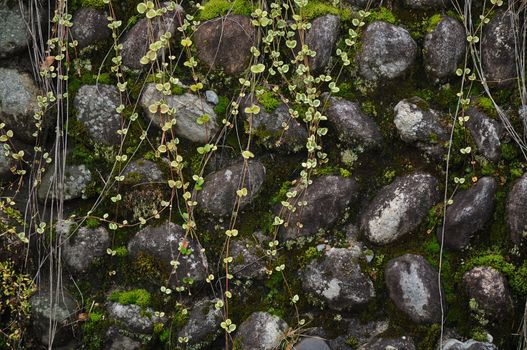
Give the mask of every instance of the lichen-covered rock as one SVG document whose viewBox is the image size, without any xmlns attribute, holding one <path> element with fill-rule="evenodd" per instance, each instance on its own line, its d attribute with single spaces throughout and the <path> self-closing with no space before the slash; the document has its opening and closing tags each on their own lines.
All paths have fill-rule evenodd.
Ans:
<svg viewBox="0 0 527 350">
<path fill-rule="evenodd" d="M 425 101 L 418 97 L 412 97 L 412 98 L 401 100 L 394 108 L 395 115 L 394 122 L 401 138 L 404 142 L 411 143 L 415 143 L 418 148 L 429 155 L 438 156 L 442 154 L 444 150 L 443 143 L 449 139 L 449 135 L 439 112 L 431 109 Z"/>
<path fill-rule="evenodd" d="M 325 68 L 329 62 L 333 52 L 338 36 L 340 24 L 340 18 L 337 16 L 329 14 L 314 19 L 311 23 L 311 27 L 305 36 L 305 44 L 312 50 L 316 52 L 315 57 L 310 57 L 308 60 L 310 69 L 313 71 L 319 71 Z M 297 48 L 300 48 L 300 44 L 297 44 Z"/>
<path fill-rule="evenodd" d="M 325 113 L 332 128 L 336 133 L 341 141 L 352 146 L 361 146 L 365 148 L 375 148 L 380 147 L 383 139 L 378 126 L 371 118 L 364 114 L 357 103 L 351 102 L 341 98 L 330 98 L 330 103 Z"/>
<path fill-rule="evenodd" d="M 209 66 L 212 69 L 223 69 L 225 73 L 232 75 L 238 74 L 242 72 L 247 68 L 251 55 L 250 48 L 254 45 L 256 33 L 255 28 L 251 25 L 251 21 L 250 17 L 241 15 L 229 15 L 210 20 L 201 24 L 193 35 L 192 39 L 196 47 L 199 59 Z"/>
<path fill-rule="evenodd" d="M 482 342 L 471 339 L 464 342 L 462 342 L 456 339 L 448 339 L 444 341 L 441 350 L 499 350 L 494 344 L 486 342 Z"/>
<path fill-rule="evenodd" d="M 418 227 L 427 215 L 429 210 L 439 199 L 438 180 L 429 174 L 421 172 L 415 172 L 415 173 L 397 178 L 389 185 L 380 190 L 368 206 L 361 218 L 361 228 L 370 242 L 377 244 L 388 244 L 413 231 Z"/>
<path fill-rule="evenodd" d="M 326 302 L 329 308 L 333 310 L 353 310 L 365 305 L 375 296 L 375 292 L 372 281 L 362 272 L 358 261 L 361 255 L 352 249 L 338 248 L 331 248 L 325 255 L 321 261 L 317 260 L 312 262 L 306 267 L 301 276 L 303 289 Z"/>
<path fill-rule="evenodd" d="M 93 229 L 82 227 L 72 234 L 69 233 L 71 225 L 65 223 L 62 235 L 63 242 L 62 255 L 67 266 L 75 272 L 80 273 L 86 272 L 94 260 L 103 257 L 106 253 L 106 249 L 110 247 L 110 237 L 108 231 L 103 227 Z"/>
<path fill-rule="evenodd" d="M 488 83 L 494 83 L 499 86 L 512 85 L 517 74 L 516 68 L 514 34 L 514 30 L 513 26 L 514 16 L 510 11 L 499 13 L 484 26 L 481 44 L 481 60 L 484 77 Z"/>
<path fill-rule="evenodd" d="M 355 339 L 358 346 L 363 345 L 375 339 L 374 338 L 388 330 L 389 326 L 389 320 L 384 320 L 363 322 L 355 317 L 354 319 L 351 319 L 348 325 L 348 332 L 346 333 L 346 337 Z"/>
<path fill-rule="evenodd" d="M 478 151 L 490 161 L 495 162 L 499 160 L 501 156 L 501 144 L 500 140 L 501 128 L 499 122 L 496 120 L 488 118 L 484 113 L 473 107 L 470 107 L 465 114 L 470 117 L 466 123 L 473 138 L 478 148 Z"/>
<path fill-rule="evenodd" d="M 122 349 L 131 350 L 139 350 L 141 346 L 141 343 L 129 337 L 120 334 L 116 330 L 116 332 L 107 332 L 107 338 L 111 340 L 111 344 L 109 344 L 103 349 L 108 350 L 124 350 Z"/>
<path fill-rule="evenodd" d="M 445 7 L 450 4 L 450 0 L 403 0 L 404 7 L 405 6 L 414 9 L 430 9 L 441 8 Z"/>
<path fill-rule="evenodd" d="M 83 85 L 78 91 L 75 98 L 74 106 L 78 113 L 76 118 L 85 125 L 89 133 L 93 139 L 106 145 L 114 145 L 120 143 L 121 139 L 117 133 L 121 126 L 121 119 L 120 114 L 116 112 L 116 108 L 121 104 L 119 93 L 116 87 L 112 85 L 107 85 L 99 84 L 97 85 Z"/>
<path fill-rule="evenodd" d="M 222 309 L 216 309 L 215 306 L 216 300 L 203 299 L 195 303 L 190 313 L 188 322 L 186 324 L 178 333 L 178 337 L 188 337 L 188 341 L 187 346 L 192 349 L 202 349 L 212 343 L 222 330 L 219 326 L 223 319 Z"/>
<path fill-rule="evenodd" d="M 81 165 L 66 165 L 64 174 L 64 181 L 58 181 L 56 190 L 54 187 L 54 176 L 53 172 L 54 170 L 53 166 L 49 167 L 43 177 L 39 188 L 37 194 L 39 200 L 43 201 L 45 200 L 58 199 L 58 195 L 62 192 L 64 196 L 64 200 L 69 200 L 81 198 L 92 179 L 91 171 L 85 167 L 82 163 Z"/>
<path fill-rule="evenodd" d="M 390 298 L 400 310 L 406 314 L 411 320 L 417 323 L 437 323 L 441 321 L 441 306 L 438 282 L 438 274 L 422 256 L 411 254 L 406 254 L 389 261 L 385 269 L 385 279 Z M 443 306 L 446 307 L 442 298 Z"/>
<path fill-rule="evenodd" d="M 128 249 L 129 253 L 132 258 L 137 258 L 142 254 L 146 254 L 151 256 L 161 262 L 167 271 L 171 271 L 169 279 L 170 285 L 174 287 L 181 286 L 183 278 L 191 278 L 194 283 L 204 281 L 207 275 L 206 273 L 208 265 L 206 257 L 201 250 L 201 246 L 190 237 L 186 237 L 185 232 L 182 227 L 171 222 L 167 222 L 159 226 L 148 226 L 138 232 L 128 243 Z M 170 263 L 176 260 L 178 264 L 177 268 Z"/>
<path fill-rule="evenodd" d="M 266 270 L 265 251 L 261 248 L 263 243 L 256 240 L 242 239 L 231 241 L 230 255 L 234 259 L 230 266 L 231 272 L 236 278 L 253 279 L 263 279 L 266 275 Z"/>
<path fill-rule="evenodd" d="M 414 61 L 416 56 L 417 45 L 406 29 L 383 22 L 379 21 L 375 21 L 368 25 L 363 34 L 362 43 L 362 49 L 357 57 L 360 75 L 367 80 L 375 81 L 385 79 L 393 79 L 400 76 L 407 71 Z"/>
<path fill-rule="evenodd" d="M 123 305 L 117 302 L 108 302 L 106 307 L 109 317 L 119 322 L 130 331 L 145 334 L 150 334 L 153 332 L 155 323 L 163 323 L 163 319 L 155 315 L 154 310 L 148 307 L 145 309 L 135 304 Z"/>
<path fill-rule="evenodd" d="M 237 332 L 236 341 L 239 342 L 240 350 L 273 350 L 279 347 L 281 340 L 283 339 L 288 326 L 284 321 L 277 317 L 266 312 L 254 312 L 240 325 Z"/>
<path fill-rule="evenodd" d="M 206 143 L 215 135 L 219 128 L 217 121 L 217 117 L 212 105 L 208 104 L 204 99 L 196 95 L 189 93 L 185 93 L 181 95 L 176 95 L 166 96 L 156 89 L 155 84 L 148 84 L 145 88 L 141 97 L 140 104 L 145 110 L 147 115 L 158 127 L 162 128 L 166 122 L 170 121 L 172 117 L 160 114 L 160 112 L 153 113 L 149 110 L 149 106 L 163 99 L 169 107 L 176 109 L 175 119 L 177 121 L 174 127 L 176 135 L 187 139 L 193 142 Z M 198 124 L 198 119 L 204 115 L 209 117 L 208 121 L 202 124 Z"/>
<path fill-rule="evenodd" d="M 466 41 L 465 29 L 458 21 L 448 16 L 444 15 L 433 30 L 426 34 L 424 44 L 424 59 L 425 67 L 430 76 L 438 80 L 443 80 L 453 75 L 463 59 L 465 51 Z"/>
<path fill-rule="evenodd" d="M 106 14 L 101 11 L 92 8 L 84 7 L 76 12 L 73 18 L 73 25 L 71 29 L 72 36 L 74 40 L 77 40 L 78 44 L 78 48 L 82 49 L 90 45 L 101 43 L 110 38 L 112 33 L 110 28 L 108 28 L 108 20 Z"/>
<path fill-rule="evenodd" d="M 313 180 L 313 182 L 305 189 L 304 185 L 298 184 L 291 191 L 297 191 L 297 196 L 289 200 L 290 204 L 296 207 L 295 213 L 289 210 L 284 210 L 282 219 L 287 223 L 287 227 L 283 225 L 280 227 L 279 236 L 282 241 L 292 240 L 299 237 L 315 235 L 321 229 L 328 229 L 334 224 L 345 209 L 358 194 L 358 184 L 352 179 L 339 176 L 323 176 Z M 300 207 L 298 201 L 307 202 L 307 204 Z"/>
<path fill-rule="evenodd" d="M 507 197 L 506 211 L 507 215 L 506 217 L 509 230 L 509 234 L 511 241 L 515 244 L 519 245 L 523 239 L 527 236 L 527 215 L 525 215 L 525 208 L 527 208 L 527 172 L 514 184 Z"/>
<path fill-rule="evenodd" d="M 323 339 L 316 337 L 306 337 L 293 347 L 294 350 L 331 350 L 331 349 L 328 345 Z"/>
<path fill-rule="evenodd" d="M 237 200 L 239 198 L 239 209 L 241 210 L 253 200 L 259 192 L 265 179 L 266 168 L 258 161 L 249 161 L 247 162 L 241 162 L 213 173 L 206 176 L 202 189 L 198 193 L 197 201 L 201 209 L 214 215 L 221 216 L 230 214 L 234 208 Z M 239 188 L 240 182 L 244 177 L 244 186 L 247 190 L 247 196 L 239 197 L 236 192 Z"/>
<path fill-rule="evenodd" d="M 476 267 L 465 273 L 463 277 L 463 282 L 467 291 L 469 298 L 474 299 L 477 303 L 477 309 L 484 311 L 486 317 L 496 320 L 505 321 L 509 320 L 512 309 L 512 303 L 511 294 L 506 279 L 502 273 L 491 267 L 484 266 L 482 267 Z"/>
<path fill-rule="evenodd" d="M 12 129 L 15 138 L 28 142 L 34 141 L 33 134 L 36 131 L 34 115 L 38 109 L 37 98 L 39 91 L 32 78 L 29 74 L 20 72 L 14 69 L 0 68 L 0 120 L 6 124 L 6 130 Z"/>
<path fill-rule="evenodd" d="M 366 344 L 360 347 L 359 350 L 389 350 L 387 349 L 394 350 L 416 350 L 415 345 L 411 337 L 403 336 L 398 338 L 388 338 L 378 337 L 372 340 Z"/>
<path fill-rule="evenodd" d="M 146 183 L 159 182 L 163 181 L 165 177 L 162 171 L 157 164 L 149 160 L 145 159 L 139 159 L 129 163 L 126 167 L 122 172 L 121 175 L 125 176 L 125 181 Z"/>
<path fill-rule="evenodd" d="M 497 187 L 496 181 L 491 177 L 484 177 L 479 179 L 477 183 L 469 189 L 464 191 L 458 192 L 453 198 L 453 204 L 447 207 L 446 214 L 444 232 L 444 244 L 445 248 L 453 250 L 460 250 L 467 247 L 473 234 L 484 229 L 491 218 L 493 212 Z M 439 227 L 437 234 L 440 242 L 443 229 Z"/>
<path fill-rule="evenodd" d="M 0 5 L 0 28 L 3 28 L 0 32 L 0 58 L 8 57 L 25 49 L 28 44 L 28 36 L 26 23 L 17 3 L 14 7 L 8 7 L 5 2 Z"/>
</svg>

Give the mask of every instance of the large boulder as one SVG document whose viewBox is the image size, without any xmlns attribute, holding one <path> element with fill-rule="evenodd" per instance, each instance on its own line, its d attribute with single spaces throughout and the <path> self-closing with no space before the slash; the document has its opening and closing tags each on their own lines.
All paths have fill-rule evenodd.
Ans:
<svg viewBox="0 0 527 350">
<path fill-rule="evenodd" d="M 2 4 L 0 4 L 0 28 L 3 28 L 0 32 L 0 58 L 9 57 L 25 49 L 28 45 L 28 35 L 25 17 L 21 12 L 18 3 L 14 6 L 10 7 L 6 6 L 6 1 Z"/>
<path fill-rule="evenodd" d="M 497 182 L 491 177 L 484 177 L 479 179 L 477 183 L 469 189 L 457 193 L 453 198 L 453 204 L 448 206 L 446 211 L 445 224 L 444 230 L 441 226 L 437 231 L 439 241 L 442 241 L 441 236 L 444 231 L 444 244 L 445 248 L 453 250 L 460 250 L 465 248 L 469 245 L 471 237 L 477 232 L 485 228 L 492 216 L 495 200 L 495 195 L 497 188 Z"/>
<path fill-rule="evenodd" d="M 525 208 L 527 208 L 527 173 L 526 173 L 518 180 L 517 180 L 511 189 L 507 197 L 506 212 L 507 213 L 506 217 L 509 230 L 509 234 L 511 241 L 518 246 L 527 235 L 527 215 L 525 215 Z"/>
<path fill-rule="evenodd" d="M 202 349 L 212 343 L 221 331 L 220 324 L 223 319 L 222 309 L 216 309 L 215 306 L 216 300 L 203 299 L 195 303 L 189 315 L 189 319 L 185 326 L 179 330 L 178 337 L 187 337 L 188 339 L 187 346 L 192 349 Z"/>
<path fill-rule="evenodd" d="M 242 72 L 247 68 L 251 55 L 250 49 L 255 43 L 256 32 L 254 27 L 252 26 L 250 17 L 241 15 L 229 15 L 207 21 L 200 25 L 193 35 L 192 39 L 196 47 L 199 59 L 209 66 L 212 69 L 223 69 L 225 73 L 232 75 L 238 74 Z"/>
<path fill-rule="evenodd" d="M 281 216 L 285 223 L 280 227 L 279 234 L 281 241 L 292 240 L 304 236 L 308 236 L 315 235 L 320 229 L 329 229 L 337 220 L 351 202 L 358 195 L 358 184 L 352 179 L 339 176 L 323 176 L 313 180 L 313 181 L 306 189 L 304 184 L 298 184 L 289 191 L 296 192 L 298 196 L 288 199 L 290 205 L 297 209 L 294 212 L 283 207 Z"/>
<path fill-rule="evenodd" d="M 239 344 L 241 350 L 273 350 L 279 347 L 281 342 L 282 341 L 289 326 L 281 319 L 266 312 L 253 312 L 238 328 L 236 340 Z"/>
<path fill-rule="evenodd" d="M 417 46 L 407 30 L 381 21 L 375 21 L 368 25 L 363 34 L 362 43 L 362 48 L 358 55 L 357 59 L 359 67 L 359 73 L 364 79 L 374 81 L 386 79 L 394 79 L 404 74 L 413 63 L 416 56 Z"/>
<path fill-rule="evenodd" d="M 451 338 L 443 342 L 443 347 L 439 350 L 499 350 L 494 344 L 486 342 L 482 342 L 471 339 L 467 340 L 468 341 L 463 342 L 459 340 Z"/>
<path fill-rule="evenodd" d="M 111 38 L 112 32 L 108 25 L 107 15 L 101 11 L 97 10 L 93 8 L 83 7 L 76 12 L 73 18 L 73 25 L 71 29 L 71 33 L 74 40 L 77 40 L 78 44 L 78 48 L 82 49 L 90 45 L 101 43 Z"/>
<path fill-rule="evenodd" d="M 415 173 L 397 178 L 389 185 L 380 190 L 365 210 L 361 217 L 361 229 L 365 234 L 367 239 L 373 243 L 382 245 L 390 243 L 405 235 L 410 233 L 416 229 L 426 217 L 429 210 L 439 199 L 438 181 L 432 175 L 421 172 L 415 172 Z"/>
<path fill-rule="evenodd" d="M 121 173 L 121 175 L 125 176 L 125 181 L 132 183 L 136 182 L 147 183 L 151 183 L 160 182 L 164 180 L 165 176 L 163 172 L 157 164 L 149 160 L 145 159 L 139 159 L 134 161 L 127 164 L 125 168 Z"/>
<path fill-rule="evenodd" d="M 306 337 L 293 347 L 293 350 L 331 350 L 331 349 L 328 345 L 323 339 L 316 337 Z"/>
<path fill-rule="evenodd" d="M 153 332 L 155 323 L 163 323 L 163 319 L 156 315 L 153 309 L 148 307 L 143 309 L 142 307 L 134 304 L 124 305 L 117 302 L 110 302 L 105 305 L 110 318 L 117 321 L 130 331 L 143 334 L 150 334 Z"/>
<path fill-rule="evenodd" d="M 311 27 L 305 36 L 305 44 L 312 50 L 316 52 L 315 57 L 310 57 L 308 60 L 310 69 L 313 71 L 320 71 L 324 69 L 330 61 L 338 36 L 340 24 L 340 18 L 337 16 L 329 14 L 314 19 L 311 23 Z M 300 44 L 297 44 L 297 48 L 300 49 Z"/>
<path fill-rule="evenodd" d="M 261 279 L 265 277 L 267 272 L 265 257 L 265 252 L 262 247 L 263 242 L 259 240 L 242 239 L 231 241 L 230 254 L 234 259 L 230 266 L 231 273 L 237 278 L 248 279 Z"/>
<path fill-rule="evenodd" d="M 389 261 L 385 269 L 385 279 L 390 297 L 399 310 L 406 314 L 411 320 L 417 323 L 436 323 L 441 322 L 441 299 L 443 303 L 443 307 L 446 307 L 444 303 L 444 298 L 440 299 L 440 292 L 438 282 L 438 274 L 426 260 L 421 255 L 406 254 Z"/>
<path fill-rule="evenodd" d="M 60 193 L 63 193 L 64 200 L 69 200 L 81 198 L 83 196 L 88 185 L 92 180 L 92 175 L 90 170 L 85 165 L 81 164 L 79 165 L 66 165 L 63 177 L 64 181 L 57 181 L 56 188 L 54 185 L 54 167 L 50 166 L 42 178 L 42 181 L 38 189 L 37 196 L 40 201 L 42 201 L 54 199 L 55 200 L 59 198 Z"/>
<path fill-rule="evenodd" d="M 372 281 L 362 271 L 359 262 L 361 253 L 351 249 L 339 248 L 332 248 L 326 252 L 322 260 L 316 260 L 312 262 L 306 267 L 301 276 L 302 286 L 304 290 L 327 303 L 328 307 L 333 310 L 354 310 L 366 304 L 375 297 L 375 292 Z"/>
<path fill-rule="evenodd" d="M 411 337 L 403 336 L 397 338 L 391 338 L 377 337 L 373 339 L 369 342 L 360 347 L 359 350 L 416 350 L 416 347 Z"/>
<path fill-rule="evenodd" d="M 495 162 L 501 158 L 501 143 L 500 141 L 501 127 L 498 121 L 487 117 L 484 113 L 473 107 L 471 107 L 466 111 L 466 115 L 470 117 L 466 123 L 474 141 L 478 147 L 478 151 L 490 161 Z"/>
</svg>

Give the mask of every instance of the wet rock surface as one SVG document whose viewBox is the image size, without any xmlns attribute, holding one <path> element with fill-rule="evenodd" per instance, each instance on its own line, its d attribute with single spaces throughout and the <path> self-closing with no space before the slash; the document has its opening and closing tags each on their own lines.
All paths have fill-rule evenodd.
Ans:
<svg viewBox="0 0 527 350">
<path fill-rule="evenodd" d="M 509 234 L 511 241 L 515 244 L 520 244 L 526 236 L 525 232 L 527 232 L 527 217 L 523 214 L 527 204 L 527 174 L 524 174 L 521 178 L 516 181 L 508 194 L 506 207 L 507 217 L 507 222 L 509 230 Z"/>
</svg>

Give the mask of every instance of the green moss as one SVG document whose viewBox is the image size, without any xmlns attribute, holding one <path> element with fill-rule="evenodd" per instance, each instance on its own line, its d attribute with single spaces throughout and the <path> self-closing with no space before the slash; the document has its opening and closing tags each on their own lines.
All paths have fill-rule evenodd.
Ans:
<svg viewBox="0 0 527 350">
<path fill-rule="evenodd" d="M 230 103 L 230 101 L 227 97 L 223 96 L 219 96 L 218 104 L 214 107 L 214 112 L 218 115 L 225 115 L 225 114 Z"/>
<path fill-rule="evenodd" d="M 338 16 L 343 20 L 349 20 L 351 17 L 351 11 L 348 9 L 341 9 L 324 2 L 317 0 L 310 0 L 306 6 L 302 8 L 302 15 L 309 20 L 325 15 L 330 14 Z"/>
<path fill-rule="evenodd" d="M 501 145 L 501 149 L 502 157 L 506 160 L 511 161 L 517 158 L 519 154 L 519 153 L 515 145 L 511 143 L 502 143 Z"/>
<path fill-rule="evenodd" d="M 271 203 L 274 204 L 280 203 L 281 201 L 286 199 L 286 194 L 292 186 L 292 182 L 290 181 L 285 181 L 281 186 L 279 190 L 271 199 Z"/>
<path fill-rule="evenodd" d="M 438 13 L 432 16 L 428 19 L 426 30 L 428 32 L 432 32 L 437 26 L 441 21 L 443 17 L 442 16 L 442 15 Z"/>
<path fill-rule="evenodd" d="M 171 91 L 173 95 L 181 95 L 185 93 L 187 91 L 184 88 L 176 84 L 175 83 L 172 87 Z"/>
<path fill-rule="evenodd" d="M 476 101 L 476 107 L 480 110 L 488 115 L 488 116 L 493 117 L 497 116 L 497 113 L 493 103 L 491 99 L 487 97 L 479 97 Z"/>
<path fill-rule="evenodd" d="M 370 22 L 377 21 L 381 21 L 386 22 L 391 24 L 395 24 L 397 23 L 397 19 L 395 15 L 388 8 L 384 7 L 379 7 L 378 9 L 371 11 L 371 15 L 367 17 L 367 21 Z"/>
<path fill-rule="evenodd" d="M 231 14 L 250 15 L 252 11 L 252 6 L 250 1 L 244 0 L 236 0 L 232 1 L 226 0 L 210 0 L 204 4 L 204 8 L 201 10 L 197 16 L 197 19 L 203 21 L 209 20 L 221 16 L 223 16 L 229 13 Z"/>
<path fill-rule="evenodd" d="M 264 93 L 257 94 L 257 98 L 258 102 L 262 105 L 267 112 L 270 113 L 274 112 L 276 109 L 281 103 L 281 101 L 275 97 L 274 96 L 272 92 L 264 89 Z"/>
<path fill-rule="evenodd" d="M 83 335 L 82 339 L 86 347 L 82 347 L 90 350 L 95 350 L 102 349 L 107 339 L 107 330 L 110 325 L 109 321 L 104 319 L 104 315 L 102 312 L 98 312 L 94 311 L 89 314 L 88 322 L 84 323 L 82 327 Z"/>
<path fill-rule="evenodd" d="M 124 246 L 120 246 L 120 247 L 115 248 L 116 256 L 121 257 L 126 257 L 128 255 L 128 251 L 126 247 Z"/>
<path fill-rule="evenodd" d="M 85 222 L 86 227 L 92 229 L 98 228 L 100 225 L 100 223 L 98 219 L 94 218 L 87 218 Z"/>
<path fill-rule="evenodd" d="M 134 304 L 145 308 L 151 305 L 152 299 L 150 293 L 144 289 L 136 289 L 128 291 L 115 291 L 110 295 L 109 300 L 115 302 L 117 302 L 123 305 L 127 305 Z"/>
<path fill-rule="evenodd" d="M 81 6 L 84 7 L 89 7 L 97 9 L 103 9 L 107 6 L 106 5 L 103 0 L 81 0 Z"/>
</svg>

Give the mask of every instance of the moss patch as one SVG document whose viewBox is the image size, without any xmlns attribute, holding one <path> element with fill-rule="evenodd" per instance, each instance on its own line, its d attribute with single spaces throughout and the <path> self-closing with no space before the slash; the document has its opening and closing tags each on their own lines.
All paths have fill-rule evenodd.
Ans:
<svg viewBox="0 0 527 350">
<path fill-rule="evenodd" d="M 226 0 L 209 0 L 204 6 L 204 7 L 199 13 L 197 17 L 199 20 L 204 21 L 228 14 L 250 15 L 252 11 L 252 6 L 250 2 L 245 0 L 236 0 L 232 1 Z"/>
<path fill-rule="evenodd" d="M 109 298 L 110 301 L 117 302 L 123 305 L 127 305 L 134 304 L 145 308 L 151 305 L 152 298 L 150 293 L 144 289 L 136 289 L 128 291 L 116 291 L 111 294 Z"/>
</svg>

